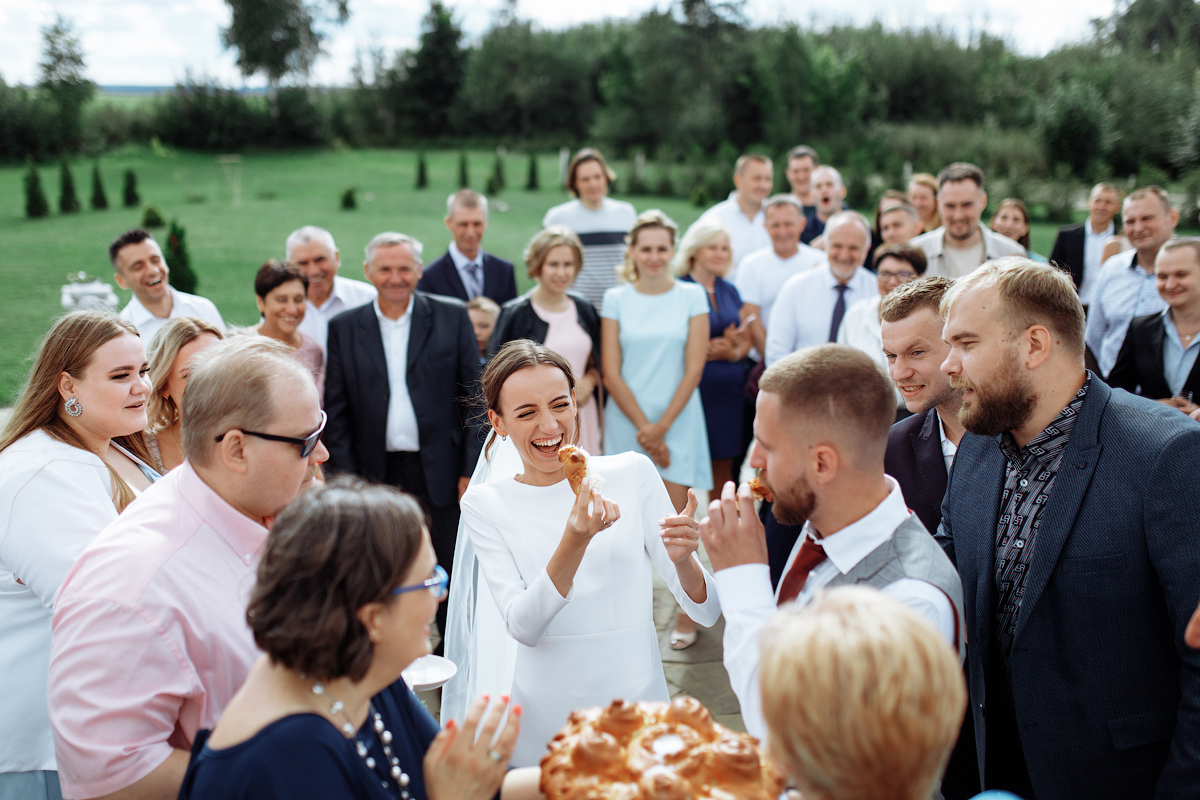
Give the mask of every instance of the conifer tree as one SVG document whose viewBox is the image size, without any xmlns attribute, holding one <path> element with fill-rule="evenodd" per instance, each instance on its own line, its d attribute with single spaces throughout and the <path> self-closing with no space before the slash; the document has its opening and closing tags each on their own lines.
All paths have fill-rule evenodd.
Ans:
<svg viewBox="0 0 1200 800">
<path fill-rule="evenodd" d="M 40 176 L 31 158 L 28 163 L 28 170 L 24 179 L 26 203 L 26 215 L 31 218 L 38 218 L 48 216 L 50 209 L 40 182 Z"/>
<path fill-rule="evenodd" d="M 81 210 L 69 161 L 65 156 L 61 163 L 60 176 L 61 174 L 60 212 L 64 214 L 77 213 Z"/>
<path fill-rule="evenodd" d="M 96 162 L 93 167 L 92 180 L 91 205 L 93 210 L 105 210 L 108 206 L 108 202 L 104 188 L 98 162 Z"/>
</svg>

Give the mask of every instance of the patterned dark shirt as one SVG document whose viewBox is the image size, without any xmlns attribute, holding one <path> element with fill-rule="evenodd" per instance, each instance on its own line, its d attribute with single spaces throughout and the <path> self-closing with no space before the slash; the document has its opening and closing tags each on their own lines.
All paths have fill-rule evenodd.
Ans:
<svg viewBox="0 0 1200 800">
<path fill-rule="evenodd" d="M 1024 586 L 1044 508 L 1048 500 L 1067 445 L 1090 382 L 1090 377 L 1075 396 L 1046 429 L 1020 449 L 1009 431 L 1002 433 L 999 440 L 1000 449 L 1006 459 L 1006 472 L 996 539 L 997 645 L 1007 671 L 1010 652 L 1023 598 Z"/>
</svg>

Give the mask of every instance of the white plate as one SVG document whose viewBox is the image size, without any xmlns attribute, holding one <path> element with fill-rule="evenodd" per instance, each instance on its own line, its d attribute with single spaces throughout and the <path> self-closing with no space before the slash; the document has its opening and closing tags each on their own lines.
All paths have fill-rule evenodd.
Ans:
<svg viewBox="0 0 1200 800">
<path fill-rule="evenodd" d="M 449 660 L 443 657 L 435 655 L 428 655 L 415 660 L 401 675 L 413 691 L 430 691 L 442 686 L 450 680 L 457 673 L 457 666 Z"/>
</svg>

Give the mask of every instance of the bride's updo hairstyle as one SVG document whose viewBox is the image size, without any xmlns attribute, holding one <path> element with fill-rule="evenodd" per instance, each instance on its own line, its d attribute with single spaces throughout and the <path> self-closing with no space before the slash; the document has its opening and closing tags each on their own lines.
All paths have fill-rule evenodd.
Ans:
<svg viewBox="0 0 1200 800">
<path fill-rule="evenodd" d="M 548 347 L 529 339 L 518 339 L 506 342 L 489 361 L 481 379 L 482 400 L 485 408 L 501 416 L 500 395 L 503 386 L 513 374 L 525 368 L 546 365 L 558 368 L 565 376 L 574 402 L 575 381 L 570 364 L 563 356 Z M 578 443 L 579 429 L 578 407 L 576 405 L 574 432 L 571 440 L 573 444 Z M 492 428 L 485 449 L 485 459 L 496 439 L 496 430 Z"/>
</svg>

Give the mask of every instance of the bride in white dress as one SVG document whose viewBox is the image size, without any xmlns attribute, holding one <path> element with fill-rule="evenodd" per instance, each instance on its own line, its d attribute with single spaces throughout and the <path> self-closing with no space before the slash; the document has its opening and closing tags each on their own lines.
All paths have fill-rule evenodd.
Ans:
<svg viewBox="0 0 1200 800">
<path fill-rule="evenodd" d="M 462 498 L 463 525 L 507 633 L 517 641 L 511 701 L 524 709 L 520 737 L 511 762 L 517 766 L 537 765 L 547 743 L 575 708 L 607 704 L 616 698 L 632 701 L 669 699 L 652 614 L 652 562 L 686 612 L 701 625 L 712 626 L 721 613 L 715 585 L 696 557 L 698 526 L 689 515 L 677 515 L 660 477 L 648 457 L 634 453 L 589 458 L 589 477 L 577 499 L 557 458 L 558 450 L 575 439 L 576 414 L 570 365 L 556 353 L 534 342 L 520 340 L 507 344 L 491 361 L 482 380 L 489 418 L 496 435 L 510 438 L 523 464 L 517 475 L 473 484 Z"/>
</svg>

